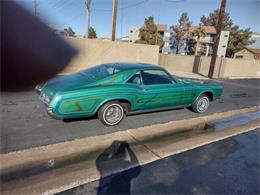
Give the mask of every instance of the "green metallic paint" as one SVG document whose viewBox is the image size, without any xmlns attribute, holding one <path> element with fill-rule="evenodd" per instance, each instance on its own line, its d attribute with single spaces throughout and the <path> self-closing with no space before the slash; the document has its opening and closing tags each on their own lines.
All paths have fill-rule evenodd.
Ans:
<svg viewBox="0 0 260 195">
<path fill-rule="evenodd" d="M 177 82 L 173 84 L 150 85 L 148 86 L 131 84 L 125 83 L 129 78 L 137 72 L 144 69 L 151 70 L 165 70 L 157 66 L 132 64 L 127 63 L 128 67 L 112 75 L 101 79 L 97 81 L 92 81 L 84 76 L 81 72 L 67 76 L 55 78 L 45 84 L 41 92 L 46 94 L 52 98 L 52 100 L 47 108 L 51 108 L 54 116 L 60 118 L 70 118 L 89 117 L 95 115 L 100 107 L 107 102 L 115 100 L 123 100 L 130 103 L 131 107 L 130 112 L 145 112 L 149 110 L 165 109 L 177 107 L 183 107 L 191 105 L 201 94 L 207 92 L 213 94 L 213 100 L 221 97 L 222 91 L 222 87 L 216 84 L 210 83 L 193 82 L 188 80 L 178 79 L 174 77 Z"/>
</svg>

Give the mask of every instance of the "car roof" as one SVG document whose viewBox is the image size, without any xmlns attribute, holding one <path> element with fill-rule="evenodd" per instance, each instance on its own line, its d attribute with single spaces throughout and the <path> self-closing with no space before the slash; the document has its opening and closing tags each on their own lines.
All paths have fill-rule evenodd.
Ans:
<svg viewBox="0 0 260 195">
<path fill-rule="evenodd" d="M 118 62 L 119 63 L 115 62 L 117 63 L 110 63 L 106 64 L 112 66 L 121 70 L 137 70 L 154 69 L 162 69 L 161 67 L 154 65 L 142 63 L 136 63 Z"/>
</svg>

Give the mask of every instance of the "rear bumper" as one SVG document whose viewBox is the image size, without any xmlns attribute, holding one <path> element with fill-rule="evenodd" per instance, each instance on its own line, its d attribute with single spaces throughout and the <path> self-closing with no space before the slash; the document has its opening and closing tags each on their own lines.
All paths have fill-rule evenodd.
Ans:
<svg viewBox="0 0 260 195">
<path fill-rule="evenodd" d="M 52 108 L 47 108 L 46 110 L 47 114 L 53 118 L 58 120 L 62 120 L 63 118 L 56 115 L 54 113 Z"/>
</svg>

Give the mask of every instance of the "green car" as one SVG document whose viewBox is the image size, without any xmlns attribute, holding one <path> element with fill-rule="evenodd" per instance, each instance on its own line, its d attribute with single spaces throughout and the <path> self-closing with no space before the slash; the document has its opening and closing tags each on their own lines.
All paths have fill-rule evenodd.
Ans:
<svg viewBox="0 0 260 195">
<path fill-rule="evenodd" d="M 143 112 L 149 112 L 157 110 L 166 110 L 179 107 L 191 107 L 195 112 L 202 113 L 208 109 L 210 102 L 221 97 L 223 89 L 220 85 L 207 82 L 198 82 L 182 79 L 171 75 L 164 69 L 155 65 L 136 63 L 109 63 L 93 67 L 71 75 L 59 76 L 46 82 L 43 86 L 36 86 L 36 91 L 40 94 L 39 98 L 47 107 L 47 113 L 53 117 L 59 119 L 67 119 L 93 116 L 97 114 L 98 118 L 106 125 L 115 125 L 121 122 L 125 115 Z"/>
</svg>

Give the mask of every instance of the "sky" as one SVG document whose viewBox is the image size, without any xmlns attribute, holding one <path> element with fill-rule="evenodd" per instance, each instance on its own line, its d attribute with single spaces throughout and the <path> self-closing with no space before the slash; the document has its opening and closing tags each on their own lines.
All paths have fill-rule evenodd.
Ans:
<svg viewBox="0 0 260 195">
<path fill-rule="evenodd" d="M 155 23 L 166 24 L 169 26 L 177 24 L 181 13 L 187 12 L 190 19 L 193 25 L 198 25 L 202 15 L 208 16 L 210 12 L 219 8 L 221 0 L 118 0 L 118 10 L 117 19 L 116 38 L 124 37 L 128 35 L 128 31 L 130 27 L 142 26 L 146 17 L 150 16 L 154 16 Z M 86 11 L 85 0 L 36 0 L 37 6 L 37 15 L 47 24 L 56 28 L 61 29 L 70 26 L 75 31 L 77 35 L 84 35 L 86 31 Z M 234 23 L 242 28 L 249 28 L 254 32 L 260 33 L 260 24 L 257 20 L 260 16 L 260 0 L 227 0 L 226 10 L 230 15 Z M 96 30 L 98 37 L 111 37 L 112 10 L 113 0 L 92 0 L 91 9 L 90 25 Z M 34 0 L 16 0 L 18 3 L 31 12 L 34 12 Z"/>
</svg>

